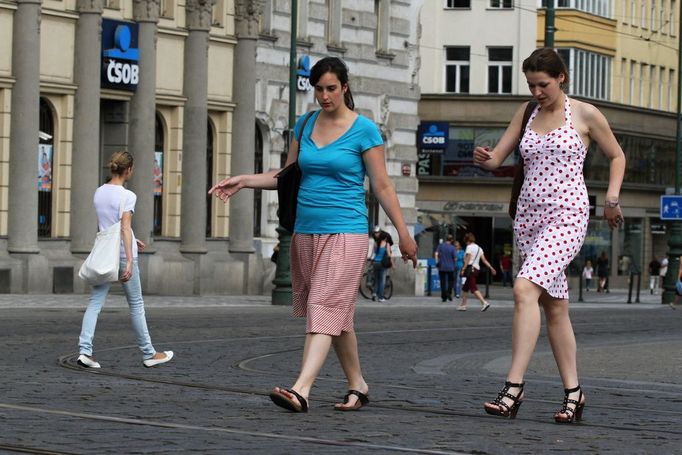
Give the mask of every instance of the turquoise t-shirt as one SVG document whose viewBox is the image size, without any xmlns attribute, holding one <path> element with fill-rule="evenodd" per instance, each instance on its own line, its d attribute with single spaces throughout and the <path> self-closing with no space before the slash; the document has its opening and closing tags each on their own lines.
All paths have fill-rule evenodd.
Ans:
<svg viewBox="0 0 682 455">
<path fill-rule="evenodd" d="M 368 234 L 368 221 L 365 200 L 364 179 L 366 171 L 362 156 L 363 152 L 384 143 L 377 127 L 372 121 L 359 114 L 349 129 L 338 139 L 323 147 L 318 147 L 310 138 L 315 123 L 320 111 L 316 111 L 310 118 L 305 127 L 299 146 L 298 162 L 302 172 L 302 178 L 298 196 L 296 221 L 294 231 L 298 233 L 311 234 L 353 233 Z M 295 125 L 294 134 L 298 137 L 305 116 L 301 116 Z"/>
</svg>

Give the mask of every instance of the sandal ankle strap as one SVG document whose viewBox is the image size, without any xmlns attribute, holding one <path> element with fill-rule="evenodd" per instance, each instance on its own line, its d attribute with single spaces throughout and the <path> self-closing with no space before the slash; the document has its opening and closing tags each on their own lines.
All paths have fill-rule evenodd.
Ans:
<svg viewBox="0 0 682 455">
<path fill-rule="evenodd" d="M 525 382 L 519 383 L 513 383 L 509 381 L 505 381 L 505 387 L 512 387 L 519 388 L 523 389 Z"/>
<path fill-rule="evenodd" d="M 568 394 L 580 391 L 582 386 L 578 385 L 576 387 L 569 389 L 564 389 L 565 394 Z"/>
</svg>

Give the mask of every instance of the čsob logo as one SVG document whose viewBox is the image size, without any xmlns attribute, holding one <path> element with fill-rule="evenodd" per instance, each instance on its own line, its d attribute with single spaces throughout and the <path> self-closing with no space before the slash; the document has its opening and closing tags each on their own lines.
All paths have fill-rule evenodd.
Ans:
<svg viewBox="0 0 682 455">
<path fill-rule="evenodd" d="M 298 62 L 297 77 L 297 91 L 310 91 L 312 88 L 309 82 L 311 65 L 309 56 L 305 55 L 300 58 Z"/>
<path fill-rule="evenodd" d="M 103 79 L 104 85 L 116 88 L 135 88 L 139 81 L 139 50 L 135 47 L 137 40 L 137 25 L 108 20 L 103 20 L 103 37 L 102 42 L 103 50 L 102 54 L 104 58 L 103 65 Z"/>
<path fill-rule="evenodd" d="M 420 145 L 430 148 L 446 148 L 448 139 L 448 130 L 449 126 L 447 122 L 429 122 L 421 124 L 421 136 Z"/>
</svg>

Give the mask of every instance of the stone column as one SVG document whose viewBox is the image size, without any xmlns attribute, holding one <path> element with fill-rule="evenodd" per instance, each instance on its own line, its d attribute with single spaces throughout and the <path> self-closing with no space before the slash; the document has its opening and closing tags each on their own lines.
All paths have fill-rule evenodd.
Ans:
<svg viewBox="0 0 682 455">
<path fill-rule="evenodd" d="M 74 98 L 73 140 L 72 148 L 70 230 L 72 253 L 89 253 L 97 231 L 97 222 L 92 200 L 95 189 L 99 186 L 100 152 L 100 95 L 101 27 L 104 0 L 76 0 L 79 16 L 76 26 L 75 47 L 74 80 L 78 88 Z"/>
<path fill-rule="evenodd" d="M 41 0 L 18 0 L 13 22 L 12 69 L 15 83 L 12 89 L 11 102 L 9 182 L 8 197 L 8 252 L 13 253 L 38 253 L 38 207 L 37 184 L 40 76 L 40 28 Z"/>
<path fill-rule="evenodd" d="M 262 14 L 262 0 L 236 0 L 235 5 L 235 25 L 238 41 L 235 48 L 233 80 L 233 99 L 237 106 L 233 114 L 232 135 L 231 175 L 249 174 L 254 172 L 255 140 L 255 106 L 256 52 L 259 19 Z M 251 253 L 255 251 L 253 244 L 253 191 L 242 191 L 230 199 L 229 216 L 229 252 Z"/>
<path fill-rule="evenodd" d="M 160 0 L 133 0 L 134 18 L 138 23 L 138 31 L 139 65 L 140 69 L 137 89 L 130 103 L 129 150 L 133 155 L 135 171 L 130 182 L 130 188 L 137 194 L 136 212 L 133 218 L 133 229 L 137 238 L 141 240 L 150 247 L 147 252 L 153 247 L 150 242 L 153 226 L 154 209 L 153 174 L 155 155 L 155 130 L 156 108 L 155 96 L 156 88 L 156 34 L 160 8 Z"/>
<path fill-rule="evenodd" d="M 187 99 L 184 110 L 181 204 L 181 242 L 180 251 L 184 253 L 206 253 L 206 196 L 207 178 L 206 174 L 207 120 L 208 113 L 207 104 L 208 76 L 208 38 L 212 17 L 212 6 L 216 0 L 188 0 L 186 6 L 186 19 L 189 32 L 185 43 L 184 64 L 184 94 Z"/>
</svg>

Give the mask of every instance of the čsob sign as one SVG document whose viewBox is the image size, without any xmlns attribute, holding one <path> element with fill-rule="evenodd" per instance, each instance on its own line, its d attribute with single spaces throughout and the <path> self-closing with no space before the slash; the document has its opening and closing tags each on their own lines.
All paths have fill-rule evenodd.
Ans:
<svg viewBox="0 0 682 455">
<path fill-rule="evenodd" d="M 304 92 L 310 91 L 312 88 L 310 84 L 310 69 L 311 71 L 310 57 L 306 55 L 301 57 L 298 62 L 297 77 L 296 88 L 297 86 L 297 91 Z"/>
<path fill-rule="evenodd" d="M 101 78 L 101 87 L 108 88 L 135 91 L 139 81 L 138 25 L 134 23 L 123 22 L 107 19 L 102 19 L 102 55 Z"/>
<path fill-rule="evenodd" d="M 448 147 L 449 131 L 449 122 L 423 122 L 419 125 L 418 132 L 418 147 L 422 153 L 437 152 L 441 152 Z"/>
</svg>

